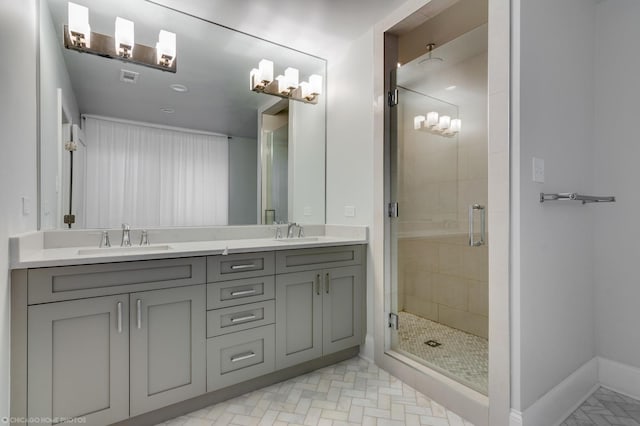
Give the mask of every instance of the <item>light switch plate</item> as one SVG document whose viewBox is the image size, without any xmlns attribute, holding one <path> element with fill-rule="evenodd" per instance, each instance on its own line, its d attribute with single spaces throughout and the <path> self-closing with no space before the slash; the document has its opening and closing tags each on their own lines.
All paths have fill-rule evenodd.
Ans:
<svg viewBox="0 0 640 426">
<path fill-rule="evenodd" d="M 540 183 L 544 183 L 545 179 L 545 167 L 544 160 L 534 157 L 532 163 L 532 178 L 534 182 Z"/>
<path fill-rule="evenodd" d="M 28 216 L 31 212 L 31 202 L 29 197 L 22 196 L 24 197 L 21 198 L 22 204 L 22 213 L 24 216 Z"/>
<path fill-rule="evenodd" d="M 355 207 L 353 206 L 345 206 L 344 209 L 344 216 L 347 217 L 355 217 Z"/>
</svg>

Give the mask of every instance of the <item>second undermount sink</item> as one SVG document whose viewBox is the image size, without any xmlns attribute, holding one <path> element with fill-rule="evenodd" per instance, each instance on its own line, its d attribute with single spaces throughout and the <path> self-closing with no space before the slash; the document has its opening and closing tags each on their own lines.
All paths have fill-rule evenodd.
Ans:
<svg viewBox="0 0 640 426">
<path fill-rule="evenodd" d="M 319 237 L 299 237 L 297 238 L 286 238 L 278 239 L 274 240 L 283 243 L 301 243 L 318 241 Z"/>
<path fill-rule="evenodd" d="M 77 252 L 78 255 L 107 254 L 113 254 L 128 253 L 130 254 L 139 253 L 161 251 L 166 251 L 171 249 L 171 246 L 167 245 L 149 245 L 147 246 L 114 247 L 93 248 L 89 248 L 79 249 Z"/>
</svg>

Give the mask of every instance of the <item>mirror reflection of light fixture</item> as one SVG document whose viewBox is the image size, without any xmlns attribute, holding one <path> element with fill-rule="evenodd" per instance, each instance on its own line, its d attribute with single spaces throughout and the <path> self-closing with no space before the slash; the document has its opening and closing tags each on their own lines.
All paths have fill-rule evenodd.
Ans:
<svg viewBox="0 0 640 426">
<path fill-rule="evenodd" d="M 89 13 L 88 8 L 71 2 L 68 2 L 68 34 L 74 46 L 77 46 L 83 48 L 90 48 L 91 44 L 91 31 L 89 23 Z"/>
<path fill-rule="evenodd" d="M 117 16 L 115 24 L 115 49 L 119 56 L 123 58 L 129 58 L 132 56 L 134 44 L 134 23 L 131 21 Z"/>
<path fill-rule="evenodd" d="M 447 137 L 452 137 L 458 134 L 461 130 L 461 126 L 462 124 L 461 119 L 457 118 L 452 119 L 450 116 L 444 115 L 439 115 L 437 112 L 433 111 L 423 115 L 418 115 L 414 117 L 414 130 L 423 130 L 435 134 Z"/>
<path fill-rule="evenodd" d="M 292 99 L 306 103 L 317 104 L 318 97 L 322 92 L 323 79 L 321 75 L 314 74 L 309 77 L 309 81 L 299 82 L 299 70 L 291 67 L 286 68 L 283 75 L 278 75 L 274 80 L 274 65 L 272 61 L 263 58 L 259 63 L 257 68 L 252 69 L 249 74 L 250 80 L 250 90 L 255 92 L 268 94 L 284 98 Z"/>
<path fill-rule="evenodd" d="M 68 25 L 64 25 L 64 46 L 68 49 L 132 63 L 174 73 L 176 72 L 176 34 L 164 30 L 160 31 L 158 43 L 154 47 L 134 43 L 134 22 L 118 17 L 115 21 L 115 32 L 113 37 L 108 35 L 92 32 L 89 23 L 89 11 L 87 7 L 68 2 Z"/>
</svg>

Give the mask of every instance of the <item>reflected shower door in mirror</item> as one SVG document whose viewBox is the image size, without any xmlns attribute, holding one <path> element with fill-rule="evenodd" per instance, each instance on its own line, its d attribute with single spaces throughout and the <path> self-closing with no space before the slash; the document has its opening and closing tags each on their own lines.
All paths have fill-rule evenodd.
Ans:
<svg viewBox="0 0 640 426">
<path fill-rule="evenodd" d="M 77 0 L 72 2 L 88 8 L 91 49 L 108 49 L 110 58 L 64 47 L 64 31 L 69 22 L 67 0 L 40 0 L 40 229 L 65 228 L 113 228 L 125 222 L 137 227 L 232 225 L 257 224 L 284 221 L 318 224 L 325 222 L 325 96 L 319 95 L 317 104 L 309 104 L 249 90 L 249 74 L 263 58 L 273 61 L 275 76 L 291 67 L 299 70 L 300 82 L 317 73 L 326 83 L 326 61 L 144 0 Z M 134 51 L 154 50 L 161 30 L 176 34 L 175 73 L 144 66 L 116 56 L 113 44 L 116 16 L 134 22 Z M 275 104 L 283 105 L 288 124 L 281 128 L 263 129 L 264 118 Z M 263 156 L 269 138 L 270 158 Z M 272 218 L 265 210 L 275 210 Z"/>
</svg>

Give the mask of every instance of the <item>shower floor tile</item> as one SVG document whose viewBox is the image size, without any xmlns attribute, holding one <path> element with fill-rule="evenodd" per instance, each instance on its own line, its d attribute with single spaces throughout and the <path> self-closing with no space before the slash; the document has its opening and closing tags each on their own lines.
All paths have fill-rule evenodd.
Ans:
<svg viewBox="0 0 640 426">
<path fill-rule="evenodd" d="M 640 426 L 640 401 L 615 392 L 605 388 L 600 387 L 575 411 L 560 425 L 563 426 L 590 426 L 595 425 L 600 426 L 617 425 Z"/>
<path fill-rule="evenodd" d="M 400 326 L 398 333 L 399 349 L 415 359 L 425 361 L 427 365 L 485 395 L 488 393 L 488 340 L 438 323 L 406 312 L 399 312 L 399 319 Z M 441 344 L 438 346 L 431 346 L 424 343 L 431 340 Z"/>
</svg>

